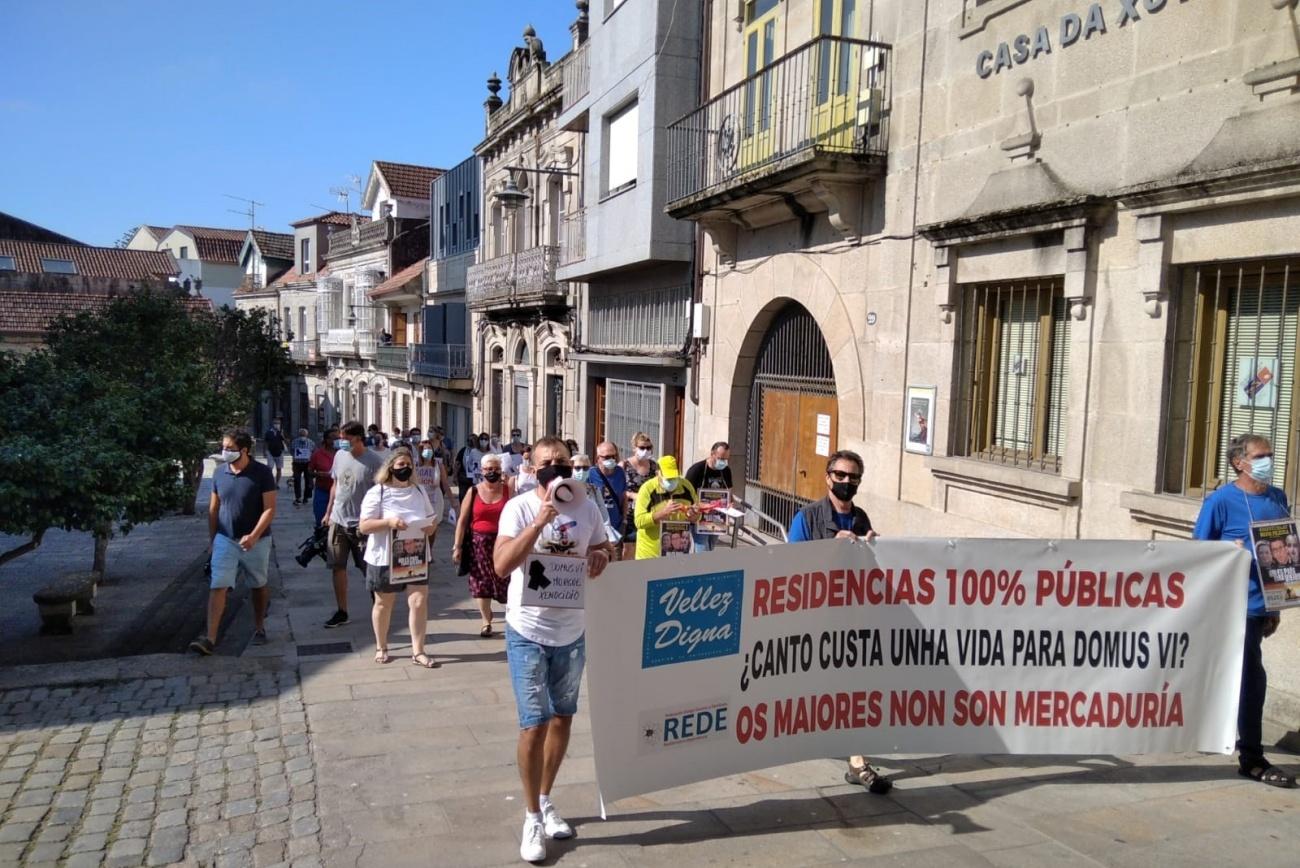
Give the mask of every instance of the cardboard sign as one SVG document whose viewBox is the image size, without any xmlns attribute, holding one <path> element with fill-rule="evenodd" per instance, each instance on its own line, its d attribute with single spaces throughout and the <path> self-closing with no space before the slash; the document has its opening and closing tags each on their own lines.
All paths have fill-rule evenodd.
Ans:
<svg viewBox="0 0 1300 868">
<path fill-rule="evenodd" d="M 425 531 L 426 523 L 420 523 L 392 533 L 390 544 L 390 583 L 395 584 L 428 579 L 429 555 L 428 541 Z"/>
<path fill-rule="evenodd" d="M 586 557 L 535 554 L 528 557 L 524 565 L 524 582 L 522 605 L 533 606 L 582 609 L 585 605 L 585 590 L 588 571 Z"/>
<path fill-rule="evenodd" d="M 700 501 L 701 514 L 696 526 L 696 533 L 703 535 L 719 536 L 726 533 L 728 529 L 728 510 L 730 506 L 730 491 L 725 489 L 703 489 L 698 492 Z"/>
<path fill-rule="evenodd" d="M 1297 522 L 1290 518 L 1252 522 L 1250 527 L 1252 551 L 1256 560 L 1266 608 L 1271 611 L 1300 606 L 1300 538 L 1297 534 Z"/>
<path fill-rule="evenodd" d="M 692 524 L 684 521 L 671 521 L 662 523 L 660 527 L 660 553 L 662 557 L 689 555 L 693 552 Z"/>
</svg>

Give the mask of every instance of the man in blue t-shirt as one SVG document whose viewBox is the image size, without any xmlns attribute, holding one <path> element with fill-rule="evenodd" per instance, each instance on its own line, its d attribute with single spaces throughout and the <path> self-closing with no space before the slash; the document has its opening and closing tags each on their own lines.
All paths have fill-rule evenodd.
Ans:
<svg viewBox="0 0 1300 868">
<path fill-rule="evenodd" d="M 622 533 L 626 500 L 627 482 L 626 473 L 620 465 L 618 447 L 610 441 L 603 441 L 596 446 L 593 473 L 589 474 L 587 480 L 598 494 L 611 528 L 618 534 Z M 622 547 L 616 545 L 615 549 L 616 555 Z"/>
<path fill-rule="evenodd" d="M 1262 640 L 1276 632 L 1280 622 L 1279 612 L 1267 612 L 1250 532 L 1251 522 L 1290 518 L 1290 509 L 1284 492 L 1272 486 L 1273 466 L 1272 446 L 1268 438 L 1248 433 L 1232 439 L 1227 459 L 1236 474 L 1235 482 L 1221 487 L 1205 498 L 1192 535 L 1197 540 L 1231 540 L 1253 552 L 1247 589 L 1248 607 L 1237 725 L 1238 731 L 1239 774 L 1263 783 L 1280 787 L 1295 787 L 1295 779 L 1266 761 L 1262 745 L 1262 720 L 1266 697 L 1267 677 L 1262 658 Z"/>
<path fill-rule="evenodd" d="M 276 482 L 269 467 L 251 459 L 252 437 L 247 431 L 229 431 L 223 437 L 219 463 L 214 473 L 208 513 L 211 575 L 207 617 L 207 633 L 193 641 L 189 647 L 204 656 L 213 654 L 228 593 L 235 585 L 240 567 L 244 569 L 252 586 L 254 629 L 253 644 L 266 643 L 264 619 L 269 599 L 267 580 L 271 542 L 270 529 L 276 506 Z"/>
<path fill-rule="evenodd" d="M 865 538 L 869 543 L 877 536 L 865 511 L 853 503 L 864 472 L 864 462 L 856 452 L 841 450 L 833 453 L 827 461 L 825 482 L 828 492 L 826 497 L 803 508 L 795 515 L 786 537 L 790 543 L 830 539 L 849 539 Z M 872 794 L 888 794 L 893 783 L 874 769 L 863 754 L 849 757 L 845 780 L 849 783 L 866 787 Z"/>
</svg>

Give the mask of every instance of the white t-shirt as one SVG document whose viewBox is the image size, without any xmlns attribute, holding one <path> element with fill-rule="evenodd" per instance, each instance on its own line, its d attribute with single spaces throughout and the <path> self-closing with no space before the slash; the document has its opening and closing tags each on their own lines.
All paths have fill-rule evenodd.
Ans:
<svg viewBox="0 0 1300 868">
<path fill-rule="evenodd" d="M 521 605 L 525 581 L 524 568 L 522 564 L 512 572 L 508 592 L 506 620 L 510 627 L 530 641 L 553 647 L 571 644 L 581 637 L 585 630 L 584 610 L 580 609 L 528 606 Z M 537 553 L 586 555 L 589 546 L 599 545 L 607 541 L 601 509 L 589 499 L 578 508 L 573 516 L 559 515 L 539 533 L 534 549 Z M 499 537 L 518 538 L 535 519 L 543 502 L 535 492 L 510 499 L 500 514 Z"/>
<path fill-rule="evenodd" d="M 421 486 L 397 487 L 375 484 L 367 492 L 363 500 L 360 515 L 361 520 L 397 517 L 409 524 L 426 521 L 436 516 L 433 507 Z M 366 563 L 378 566 L 389 566 L 392 529 L 368 535 L 364 559 Z"/>
</svg>

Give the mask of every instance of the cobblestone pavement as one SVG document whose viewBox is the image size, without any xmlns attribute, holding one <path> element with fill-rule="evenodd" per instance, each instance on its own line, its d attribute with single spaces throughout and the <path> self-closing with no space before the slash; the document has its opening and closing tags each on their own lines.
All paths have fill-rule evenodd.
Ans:
<svg viewBox="0 0 1300 868">
<path fill-rule="evenodd" d="M 198 675 L 141 679 L 96 686 L 11 689 L 0 694 L 0 864 L 95 866 L 165 865 L 180 862 L 205 865 L 318 864 L 320 849 L 315 780 L 302 697 L 294 671 L 262 672 L 243 675 Z"/>
</svg>

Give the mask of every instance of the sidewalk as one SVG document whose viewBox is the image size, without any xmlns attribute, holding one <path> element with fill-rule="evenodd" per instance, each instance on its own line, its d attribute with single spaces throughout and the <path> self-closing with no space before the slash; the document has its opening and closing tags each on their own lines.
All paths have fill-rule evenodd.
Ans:
<svg viewBox="0 0 1300 868">
<path fill-rule="evenodd" d="M 410 665 L 404 604 L 399 603 L 390 635 L 391 664 L 374 665 L 368 594 L 357 571 L 351 571 L 350 625 L 329 631 L 321 626 L 334 608 L 328 572 L 319 560 L 303 570 L 291 558 L 311 525 L 310 507 L 293 508 L 290 492 L 277 516 L 275 558 L 283 589 L 272 600 L 269 643 L 235 656 L 149 655 L 83 664 L 6 667 L 0 674 L 0 864 L 137 865 L 517 866 L 522 809 L 514 759 L 517 728 L 501 638 L 479 639 L 477 610 L 448 562 L 450 528 L 438 535 L 439 569 L 431 590 L 430 646 L 443 668 L 428 671 Z M 1300 792 L 1269 789 L 1236 776 L 1231 759 L 1219 756 L 1071 757 L 892 757 L 880 764 L 898 777 L 894 792 L 881 798 L 842 783 L 842 760 L 816 760 L 692 785 L 610 804 L 608 821 L 598 820 L 590 726 L 584 698 L 555 799 L 578 830 L 574 841 L 552 843 L 549 864 L 581 866 L 822 865 L 972 866 L 977 865 L 1291 865 L 1300 828 Z"/>
</svg>

